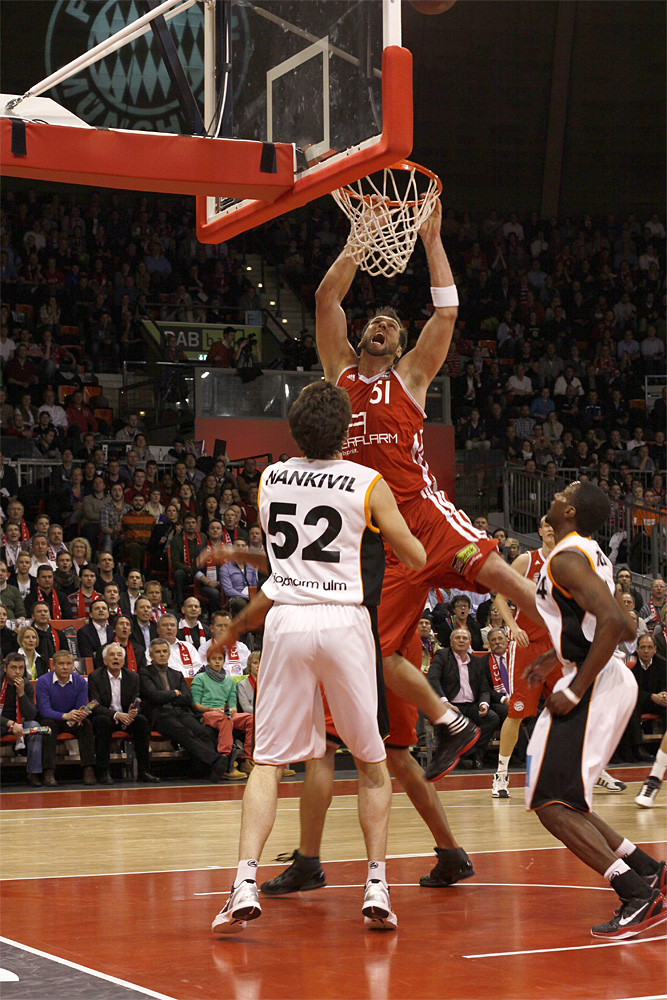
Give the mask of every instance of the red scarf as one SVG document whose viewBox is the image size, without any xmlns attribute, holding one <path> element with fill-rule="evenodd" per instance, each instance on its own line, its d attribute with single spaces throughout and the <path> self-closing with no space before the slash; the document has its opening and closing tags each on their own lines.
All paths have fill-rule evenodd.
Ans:
<svg viewBox="0 0 667 1000">
<path fill-rule="evenodd" d="M 494 690 L 498 693 L 504 696 L 509 694 L 503 682 L 500 671 L 499 658 L 490 652 L 489 655 L 489 666 L 493 682 Z"/>
<path fill-rule="evenodd" d="M 200 621 L 198 619 L 194 627 L 189 627 L 186 621 L 183 617 L 179 623 L 179 627 L 183 632 L 188 634 L 192 640 L 194 631 L 198 632 L 201 642 L 205 641 L 205 633 Z"/>
<path fill-rule="evenodd" d="M 2 715 L 4 708 L 6 697 L 6 692 L 8 681 L 5 676 L 0 693 L 0 715 Z M 22 726 L 22 718 L 18 696 L 16 696 L 16 723 Z"/>
<path fill-rule="evenodd" d="M 25 520 L 22 518 L 20 522 L 21 539 L 23 543 L 24 542 L 29 540 L 30 536 Z M 6 540 L 3 533 L 3 540 L 6 544 Z"/>
<path fill-rule="evenodd" d="M 185 534 L 183 534 L 183 545 L 184 563 L 189 569 L 191 565 L 191 560 L 189 550 L 189 540 Z M 201 545 L 201 537 L 199 533 L 195 533 L 195 537 L 196 544 L 199 548 Z"/>
<path fill-rule="evenodd" d="M 151 621 L 157 623 L 160 617 L 167 613 L 166 607 L 160 603 L 156 608 L 152 608 L 151 617 Z"/>
<path fill-rule="evenodd" d="M 226 545 L 230 545 L 233 543 L 233 539 L 226 527 L 223 527 L 223 543 Z"/>
<path fill-rule="evenodd" d="M 62 620 L 62 615 L 60 605 L 55 589 L 51 589 L 52 605 L 51 620 Z M 43 594 L 39 586 L 37 586 L 36 591 L 38 601 L 47 603 Z"/>
<path fill-rule="evenodd" d="M 179 649 L 179 653 L 181 657 L 182 663 L 186 666 L 192 666 L 192 658 L 187 647 L 186 643 L 176 640 Z"/>
<path fill-rule="evenodd" d="M 78 618 L 84 618 L 88 616 L 92 602 L 102 597 L 94 588 L 89 598 L 86 598 L 81 589 L 79 590 L 76 595 L 77 604 L 76 611 Z"/>
<path fill-rule="evenodd" d="M 137 672 L 137 665 L 136 656 L 132 645 L 128 640 L 127 647 L 124 647 L 126 654 L 125 667 L 132 672 Z"/>
</svg>

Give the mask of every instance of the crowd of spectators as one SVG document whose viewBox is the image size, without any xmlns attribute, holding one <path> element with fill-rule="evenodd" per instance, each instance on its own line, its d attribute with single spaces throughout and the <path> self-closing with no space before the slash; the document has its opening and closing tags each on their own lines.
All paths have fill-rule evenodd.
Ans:
<svg viewBox="0 0 667 1000">
<path fill-rule="evenodd" d="M 257 466 L 252 458 L 234 473 L 225 458 L 199 458 L 184 440 L 176 437 L 165 461 L 137 412 L 124 419 L 92 406 L 101 376 L 145 355 L 138 322 L 147 317 L 228 325 L 208 356 L 212 366 L 257 368 L 256 346 L 235 334 L 244 313 L 262 305 L 244 265 L 247 250 L 264 254 L 310 310 L 318 283 L 346 242 L 348 222 L 327 202 L 319 202 L 218 248 L 197 244 L 189 202 L 176 198 L 60 188 L 47 194 L 18 186 L 3 193 L 0 218 L 0 275 L 3 301 L 0 318 L 0 423 L 6 452 L 45 460 L 32 484 L 21 487 L 11 460 L 0 458 L 3 534 L 0 567 L 0 637 L 3 655 L 21 652 L 28 685 L 46 672 L 61 640 L 50 621 L 87 619 L 69 651 L 102 669 L 101 648 L 117 642 L 139 671 L 152 668 L 151 642 L 166 642 L 168 669 L 190 678 L 205 667 L 199 649 L 261 582 L 254 570 L 234 562 L 197 568 L 198 557 L 219 542 L 261 550 L 262 540 L 257 521 Z M 665 228 L 655 215 L 642 226 L 633 218 L 543 220 L 491 213 L 479 222 L 446 209 L 442 232 L 461 300 L 452 346 L 441 373 L 450 377 L 458 447 L 467 451 L 500 449 L 509 463 L 556 481 L 562 473 L 589 476 L 611 495 L 613 516 L 621 524 L 623 504 L 643 509 L 641 530 L 648 530 L 665 509 L 665 389 L 648 412 L 643 378 L 665 378 Z M 361 272 L 344 301 L 351 344 L 356 346 L 366 321 L 378 306 L 391 305 L 406 322 L 410 350 L 430 314 L 429 275 L 420 243 L 404 275 L 372 280 Z M 465 627 L 477 649 L 496 625 L 492 603 L 468 598 L 449 610 L 449 633 Z M 283 367 L 309 371 L 319 366 L 313 335 L 305 329 L 299 339 L 285 341 Z M 213 767 L 229 738 L 218 705 L 209 705 L 215 736 L 207 735 L 206 763 Z M 224 666 L 225 673 L 241 679 L 253 644 L 252 636 Z M 165 341 L 164 357 L 175 362 L 183 357 L 174 336 Z M 519 554 L 519 542 L 503 538 L 508 560 Z"/>
</svg>

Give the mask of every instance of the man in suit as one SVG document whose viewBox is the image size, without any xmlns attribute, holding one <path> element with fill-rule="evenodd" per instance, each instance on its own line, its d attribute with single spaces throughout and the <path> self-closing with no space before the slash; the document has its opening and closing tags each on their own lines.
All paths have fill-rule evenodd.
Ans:
<svg viewBox="0 0 667 1000">
<path fill-rule="evenodd" d="M 667 667 L 665 659 L 657 653 L 654 638 L 649 634 L 644 634 L 637 637 L 636 661 L 632 669 L 638 684 L 639 691 L 636 704 L 621 741 L 624 757 L 639 762 L 653 762 L 653 755 L 647 752 L 642 745 L 641 717 L 644 712 L 659 715 L 662 732 L 667 726 Z"/>
<path fill-rule="evenodd" d="M 111 642 L 102 652 L 104 667 L 93 670 L 88 679 L 89 700 L 98 700 L 98 705 L 93 711 L 91 719 L 95 736 L 95 749 L 98 783 L 107 785 L 114 784 L 109 772 L 111 741 L 112 733 L 122 727 L 132 737 L 138 764 L 138 780 L 145 782 L 160 782 L 158 778 L 150 772 L 149 756 L 150 726 L 147 718 L 134 703 L 139 698 L 140 682 L 138 674 L 124 667 L 126 653 L 119 643 Z"/>
<path fill-rule="evenodd" d="M 95 657 L 96 653 L 113 640 L 113 628 L 108 624 L 109 614 L 108 607 L 105 600 L 98 598 L 91 603 L 89 623 L 78 630 L 77 639 L 80 658 Z"/>
<path fill-rule="evenodd" d="M 152 604 L 149 598 L 143 596 L 138 598 L 135 604 L 135 612 L 132 622 L 131 638 L 133 642 L 143 650 L 144 654 L 146 654 L 152 640 L 158 637 L 157 628 L 157 624 L 152 621 Z"/>
<path fill-rule="evenodd" d="M 175 535 L 170 545 L 174 584 L 174 600 L 176 607 L 181 607 L 184 601 L 185 589 L 192 584 L 197 566 L 197 558 L 202 548 L 207 542 L 206 535 L 197 532 L 197 517 L 193 514 L 186 514 L 184 518 L 183 531 Z"/>
<path fill-rule="evenodd" d="M 494 628 L 488 634 L 487 639 L 490 652 L 478 659 L 485 672 L 485 679 L 491 694 L 491 701 L 490 706 L 499 717 L 501 725 L 507 717 L 509 705 L 509 677 L 506 662 L 506 655 L 508 644 L 508 639 L 502 628 Z"/>
<path fill-rule="evenodd" d="M 139 643 L 132 639 L 131 635 L 132 627 L 132 621 L 129 616 L 119 615 L 114 624 L 114 630 L 113 641 L 121 646 L 125 654 L 124 668 L 129 672 L 136 673 L 146 665 L 145 649 L 143 643 Z M 103 648 L 95 654 L 95 669 L 104 667 Z"/>
<path fill-rule="evenodd" d="M 210 780 L 217 783 L 222 781 L 229 763 L 228 758 L 217 753 L 217 731 L 203 725 L 194 708 L 191 695 L 185 677 L 180 671 L 169 668 L 170 644 L 166 639 L 154 639 L 150 645 L 149 652 L 151 663 L 143 668 L 139 673 L 142 702 L 150 719 L 151 726 L 166 737 L 181 744 L 191 756 L 208 767 Z"/>
<path fill-rule="evenodd" d="M 473 752 L 473 766 L 481 770 L 484 752 L 493 734 L 500 724 L 500 716 L 491 707 L 491 693 L 484 668 L 477 657 L 470 657 L 470 636 L 466 628 L 455 628 L 450 635 L 450 648 L 442 648 L 436 652 L 428 672 L 428 680 L 439 695 L 454 705 L 468 718 L 480 728 L 481 734 Z"/>
</svg>

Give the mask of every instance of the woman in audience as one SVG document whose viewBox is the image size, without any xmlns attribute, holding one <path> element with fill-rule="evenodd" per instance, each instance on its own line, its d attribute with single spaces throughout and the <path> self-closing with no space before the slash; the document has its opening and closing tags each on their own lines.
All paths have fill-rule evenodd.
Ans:
<svg viewBox="0 0 667 1000">
<path fill-rule="evenodd" d="M 37 651 L 39 641 L 39 637 L 35 628 L 31 624 L 21 628 L 18 632 L 18 651 L 21 652 L 26 663 L 26 676 L 33 682 L 41 675 L 48 672 L 49 668 L 48 662 L 44 663 L 43 659 Z"/>
<path fill-rule="evenodd" d="M 489 632 L 495 629 L 501 629 L 509 636 L 508 629 L 503 620 L 497 608 L 493 602 L 489 612 L 489 619 L 488 624 L 481 629 L 481 634 L 485 649 L 488 649 L 488 643 L 487 641 Z"/>
<path fill-rule="evenodd" d="M 154 486 L 149 493 L 149 499 L 144 508 L 145 512 L 151 514 L 155 519 L 156 524 L 165 522 L 165 509 L 161 502 L 162 492 L 160 486 Z"/>
<path fill-rule="evenodd" d="M 211 495 L 206 497 L 203 503 L 203 507 L 201 521 L 201 531 L 208 533 L 208 525 L 211 520 L 220 520 L 220 516 L 217 498 L 213 495 Z"/>
<path fill-rule="evenodd" d="M 92 550 L 90 544 L 87 539 L 79 536 L 73 539 L 69 545 L 69 551 L 72 558 L 73 566 L 75 573 L 79 576 L 84 565 L 86 565 L 92 562 Z"/>
<path fill-rule="evenodd" d="M 8 653 L 17 651 L 18 647 L 18 641 L 16 633 L 7 626 L 8 615 L 7 610 L 4 605 L 0 604 L 0 654 L 3 659 Z"/>
<path fill-rule="evenodd" d="M 188 483 L 183 483 L 178 490 L 178 497 L 181 502 L 181 519 L 187 514 L 191 514 L 197 517 L 199 526 L 200 513 L 199 506 L 195 497 L 193 487 Z"/>
</svg>

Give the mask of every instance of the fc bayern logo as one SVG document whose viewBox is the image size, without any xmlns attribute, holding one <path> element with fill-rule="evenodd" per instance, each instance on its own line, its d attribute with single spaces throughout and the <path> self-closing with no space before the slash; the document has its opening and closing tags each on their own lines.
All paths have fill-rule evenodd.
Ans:
<svg viewBox="0 0 667 1000">
<path fill-rule="evenodd" d="M 182 128 L 178 97 L 149 25 L 147 32 L 113 52 L 79 74 L 70 78 L 54 89 L 53 97 L 92 126 L 179 132 Z M 48 74 L 91 49 L 144 14 L 146 9 L 135 0 L 109 0 L 105 2 L 82 0 L 57 0 L 47 30 L 45 61 Z M 167 21 L 168 29 L 193 92 L 201 107 L 204 82 L 204 30 L 202 4 L 196 4 Z"/>
</svg>

